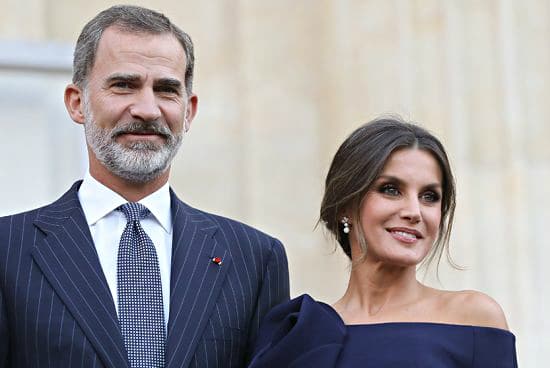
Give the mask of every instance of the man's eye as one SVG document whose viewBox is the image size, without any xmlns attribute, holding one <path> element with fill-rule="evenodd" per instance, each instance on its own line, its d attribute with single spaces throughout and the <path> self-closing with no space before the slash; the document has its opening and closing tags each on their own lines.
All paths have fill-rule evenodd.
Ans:
<svg viewBox="0 0 550 368">
<path fill-rule="evenodd" d="M 112 84 L 112 87 L 117 88 L 123 89 L 127 89 L 131 87 L 130 83 L 122 81 L 118 82 L 116 82 Z"/>
<path fill-rule="evenodd" d="M 171 94 L 179 94 L 179 91 L 176 89 L 175 88 L 166 86 L 167 87 L 157 87 L 156 90 L 157 92 Z"/>
<path fill-rule="evenodd" d="M 392 196 L 395 196 L 399 195 L 399 191 L 397 187 L 391 184 L 385 184 L 380 187 L 379 190 L 381 193 Z"/>
</svg>

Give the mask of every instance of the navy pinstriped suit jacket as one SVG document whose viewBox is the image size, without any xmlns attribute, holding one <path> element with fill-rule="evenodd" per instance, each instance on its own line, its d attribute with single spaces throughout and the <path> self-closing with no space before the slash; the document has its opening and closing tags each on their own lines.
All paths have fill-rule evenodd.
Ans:
<svg viewBox="0 0 550 368">
<path fill-rule="evenodd" d="M 105 367 L 116 368 L 129 367 L 113 300 L 99 262 L 92 239 L 77 196 L 78 182 L 56 202 L 39 209 L 0 219 L 0 367 Z M 166 367 L 242 367 L 246 365 L 260 320 L 271 307 L 289 298 L 287 262 L 283 247 L 279 241 L 243 224 L 197 210 L 183 203 L 171 192 L 174 229 L 170 290 L 170 310 L 166 351 Z M 224 258 L 221 267 L 210 260 L 217 256 Z"/>
</svg>

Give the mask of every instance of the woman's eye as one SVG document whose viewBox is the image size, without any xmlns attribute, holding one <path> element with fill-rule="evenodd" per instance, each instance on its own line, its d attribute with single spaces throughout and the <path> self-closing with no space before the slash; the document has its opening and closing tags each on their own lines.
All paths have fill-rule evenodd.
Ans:
<svg viewBox="0 0 550 368">
<path fill-rule="evenodd" d="M 382 185 L 380 188 L 380 192 L 384 194 L 392 196 L 396 196 L 399 195 L 399 191 L 396 186 L 389 184 L 385 184 L 387 185 Z"/>
<path fill-rule="evenodd" d="M 430 192 L 423 193 L 421 197 L 422 199 L 423 200 L 427 202 L 435 202 L 439 201 L 440 197 L 440 195 L 439 194 L 435 192 L 429 191 Z"/>
</svg>

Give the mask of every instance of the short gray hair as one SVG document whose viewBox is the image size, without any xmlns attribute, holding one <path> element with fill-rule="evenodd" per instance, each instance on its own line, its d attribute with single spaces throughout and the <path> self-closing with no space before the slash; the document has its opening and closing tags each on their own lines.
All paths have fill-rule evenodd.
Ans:
<svg viewBox="0 0 550 368">
<path fill-rule="evenodd" d="M 74 53 L 73 68 L 73 83 L 81 88 L 85 88 L 88 76 L 94 64 L 98 45 L 103 33 L 108 27 L 115 26 L 121 31 L 128 32 L 150 34 L 158 34 L 169 33 L 175 36 L 182 46 L 186 55 L 185 86 L 187 94 L 192 94 L 192 86 L 194 63 L 194 53 L 192 39 L 187 34 L 174 24 L 164 14 L 142 7 L 126 5 L 116 5 L 101 12 L 85 25 L 77 41 Z"/>
</svg>

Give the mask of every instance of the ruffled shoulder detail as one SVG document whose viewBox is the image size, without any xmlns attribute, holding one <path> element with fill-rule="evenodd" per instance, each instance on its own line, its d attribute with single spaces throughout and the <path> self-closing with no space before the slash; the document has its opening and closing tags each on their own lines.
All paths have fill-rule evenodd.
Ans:
<svg viewBox="0 0 550 368">
<path fill-rule="evenodd" d="M 342 349 L 346 332 L 345 325 L 337 314 L 329 307 L 323 303 L 316 302 L 309 295 L 305 294 L 288 302 L 278 305 L 269 312 L 261 325 L 252 360 L 248 368 L 290 368 L 297 367 L 333 368 L 336 364 L 339 354 Z"/>
<path fill-rule="evenodd" d="M 480 367 L 497 366 L 500 368 L 518 368 L 515 344 L 515 337 L 511 332 L 501 329 L 486 327 L 474 327 L 474 337 L 475 341 L 474 348 L 474 367 Z"/>
</svg>

